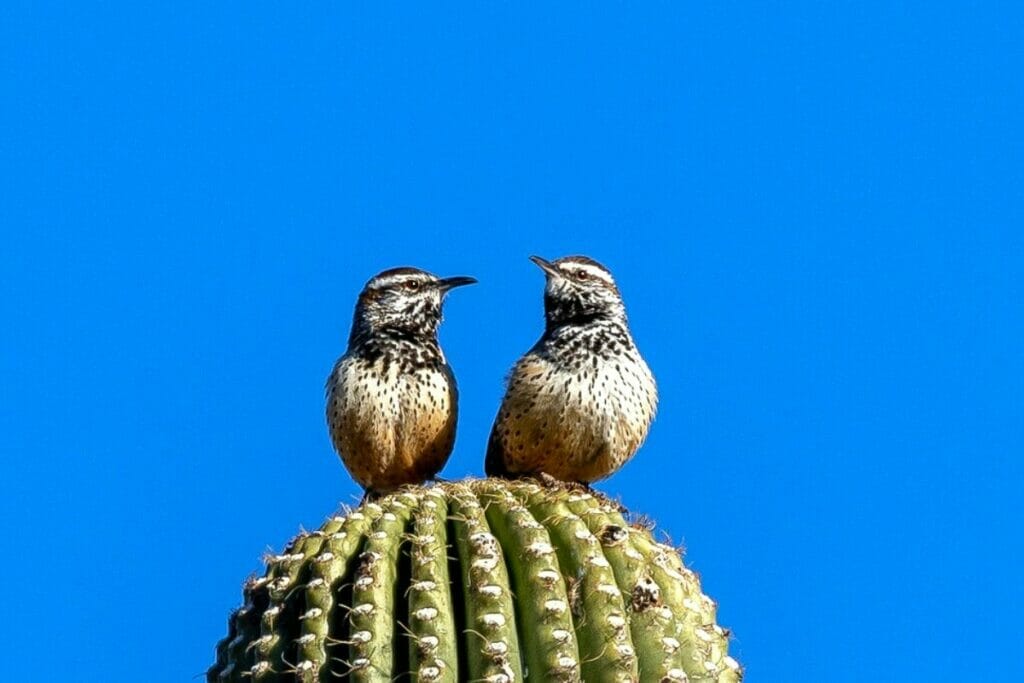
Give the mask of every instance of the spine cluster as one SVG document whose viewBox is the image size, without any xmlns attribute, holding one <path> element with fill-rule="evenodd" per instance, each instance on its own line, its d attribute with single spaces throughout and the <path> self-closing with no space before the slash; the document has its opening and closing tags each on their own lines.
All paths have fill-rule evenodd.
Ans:
<svg viewBox="0 0 1024 683">
<path fill-rule="evenodd" d="M 485 681 L 495 683 L 529 680 L 568 681 L 740 681 L 741 667 L 727 655 L 728 634 L 715 623 L 715 603 L 701 593 L 698 578 L 683 566 L 678 550 L 655 541 L 647 528 L 629 524 L 615 504 L 590 493 L 545 487 L 532 483 L 489 479 L 410 488 L 327 521 L 319 530 L 296 537 L 282 554 L 268 558 L 266 575 L 248 580 L 244 588 L 245 604 L 230 616 L 227 637 L 217 646 L 217 660 L 206 675 L 209 682 L 248 681 Z"/>
</svg>

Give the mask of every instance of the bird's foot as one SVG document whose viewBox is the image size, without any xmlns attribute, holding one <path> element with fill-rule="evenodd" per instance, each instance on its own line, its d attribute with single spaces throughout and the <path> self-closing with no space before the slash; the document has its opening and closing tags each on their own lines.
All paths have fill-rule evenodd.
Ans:
<svg viewBox="0 0 1024 683">
<path fill-rule="evenodd" d="M 530 475 L 530 478 L 536 479 L 541 485 L 547 488 L 560 488 L 565 484 L 562 481 L 545 472 L 541 471 Z"/>
</svg>

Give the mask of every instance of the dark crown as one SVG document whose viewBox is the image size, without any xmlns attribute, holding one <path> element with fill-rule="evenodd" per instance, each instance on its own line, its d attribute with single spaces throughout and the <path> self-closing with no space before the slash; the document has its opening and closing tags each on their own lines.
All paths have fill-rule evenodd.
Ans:
<svg viewBox="0 0 1024 683">
<path fill-rule="evenodd" d="M 582 255 L 571 255 L 557 259 L 552 263 L 559 264 L 566 264 L 573 263 L 594 266 L 610 275 L 610 271 L 602 264 L 592 258 Z"/>
</svg>

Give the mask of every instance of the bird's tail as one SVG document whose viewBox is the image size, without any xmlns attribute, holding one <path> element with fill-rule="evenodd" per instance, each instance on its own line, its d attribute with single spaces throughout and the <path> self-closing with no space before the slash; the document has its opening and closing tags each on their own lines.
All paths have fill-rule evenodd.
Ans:
<svg viewBox="0 0 1024 683">
<path fill-rule="evenodd" d="M 507 468 L 504 447 L 498 434 L 496 427 L 492 429 L 485 458 L 485 472 L 487 476 L 496 477 L 507 478 L 512 474 Z"/>
</svg>

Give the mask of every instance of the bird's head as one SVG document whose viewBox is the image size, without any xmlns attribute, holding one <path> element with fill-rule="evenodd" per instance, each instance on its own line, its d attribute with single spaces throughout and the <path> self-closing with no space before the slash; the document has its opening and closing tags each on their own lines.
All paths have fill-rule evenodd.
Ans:
<svg viewBox="0 0 1024 683">
<path fill-rule="evenodd" d="M 435 336 L 442 317 L 442 305 L 446 295 L 452 288 L 475 283 L 474 278 L 464 276 L 441 278 L 422 270 L 409 267 L 400 267 L 381 272 L 369 280 L 360 294 L 355 312 L 351 340 L 385 331 L 391 331 L 414 337 L 431 338 Z"/>
<path fill-rule="evenodd" d="M 602 319 L 625 321 L 625 308 L 619 291 L 609 270 L 596 261 L 584 256 L 568 256 L 549 262 L 537 256 L 530 256 L 531 260 L 543 270 L 547 279 L 544 298 L 546 319 L 549 325 L 556 325 Z"/>
</svg>

